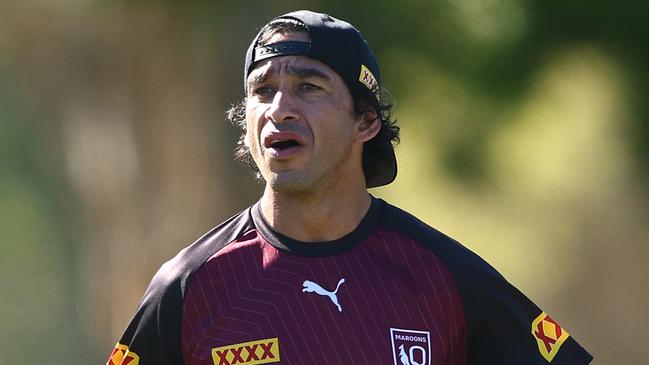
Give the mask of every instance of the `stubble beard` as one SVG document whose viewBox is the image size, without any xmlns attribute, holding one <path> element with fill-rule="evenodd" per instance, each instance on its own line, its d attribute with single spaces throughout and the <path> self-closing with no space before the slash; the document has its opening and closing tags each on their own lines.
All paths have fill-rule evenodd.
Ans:
<svg viewBox="0 0 649 365">
<path fill-rule="evenodd" d="M 264 177 L 268 188 L 277 193 L 292 195 L 302 194 L 309 191 L 314 185 L 314 179 L 308 177 L 303 171 L 290 171 L 278 173 L 271 172 Z"/>
<path fill-rule="evenodd" d="M 339 146 L 338 150 L 329 158 L 323 159 L 323 161 L 317 160 L 310 161 L 303 169 L 291 171 L 275 172 L 269 171 L 262 173 L 268 188 L 278 193 L 293 195 L 300 195 L 315 191 L 323 183 L 335 184 L 344 179 L 344 175 L 340 172 L 344 170 L 352 151 L 351 145 L 346 146 Z"/>
</svg>

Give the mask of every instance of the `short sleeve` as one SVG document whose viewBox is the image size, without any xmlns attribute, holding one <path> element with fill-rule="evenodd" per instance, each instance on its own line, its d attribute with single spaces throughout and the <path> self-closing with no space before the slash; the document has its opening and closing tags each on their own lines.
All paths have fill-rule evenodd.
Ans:
<svg viewBox="0 0 649 365">
<path fill-rule="evenodd" d="M 592 357 L 573 337 L 570 333 L 506 280 L 490 266 L 483 262 L 477 275 L 472 276 L 474 282 L 469 285 L 472 292 L 464 297 L 471 302 L 465 304 L 468 319 L 469 364 L 486 364 L 513 365 L 525 364 L 532 365 L 583 365 L 591 363 Z"/>
</svg>

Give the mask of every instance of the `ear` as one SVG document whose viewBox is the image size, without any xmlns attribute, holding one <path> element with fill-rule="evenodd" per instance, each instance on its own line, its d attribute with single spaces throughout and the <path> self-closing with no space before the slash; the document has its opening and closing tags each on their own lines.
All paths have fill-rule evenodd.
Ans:
<svg viewBox="0 0 649 365">
<path fill-rule="evenodd" d="M 363 143 L 368 141 L 375 137 L 379 132 L 381 128 L 381 123 L 380 119 L 378 115 L 374 109 L 367 109 L 360 117 L 360 122 L 357 128 L 357 134 L 356 136 L 358 141 Z"/>
</svg>

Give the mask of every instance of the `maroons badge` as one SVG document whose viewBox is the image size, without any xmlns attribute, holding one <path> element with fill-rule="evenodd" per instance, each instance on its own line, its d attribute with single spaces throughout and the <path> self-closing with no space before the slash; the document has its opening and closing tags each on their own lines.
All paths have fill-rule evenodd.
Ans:
<svg viewBox="0 0 649 365">
<path fill-rule="evenodd" d="M 393 353 L 394 365 L 430 365 L 431 361 L 431 351 L 430 332 L 426 331 L 404 329 L 390 328 L 390 333 Z"/>
</svg>

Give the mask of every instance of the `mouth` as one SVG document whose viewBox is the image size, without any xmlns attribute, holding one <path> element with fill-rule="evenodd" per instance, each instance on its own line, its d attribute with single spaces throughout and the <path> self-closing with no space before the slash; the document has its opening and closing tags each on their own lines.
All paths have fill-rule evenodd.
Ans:
<svg viewBox="0 0 649 365">
<path fill-rule="evenodd" d="M 264 138 L 264 146 L 270 153 L 273 157 L 280 158 L 286 158 L 297 152 L 300 148 L 304 146 L 304 141 L 300 135 L 292 132 L 279 132 L 275 133 L 271 133 Z"/>
<path fill-rule="evenodd" d="M 293 147 L 298 147 L 302 145 L 297 141 L 292 139 L 288 139 L 290 140 L 285 140 L 275 141 L 271 142 L 270 146 L 268 147 L 278 150 L 284 150 Z"/>
</svg>

